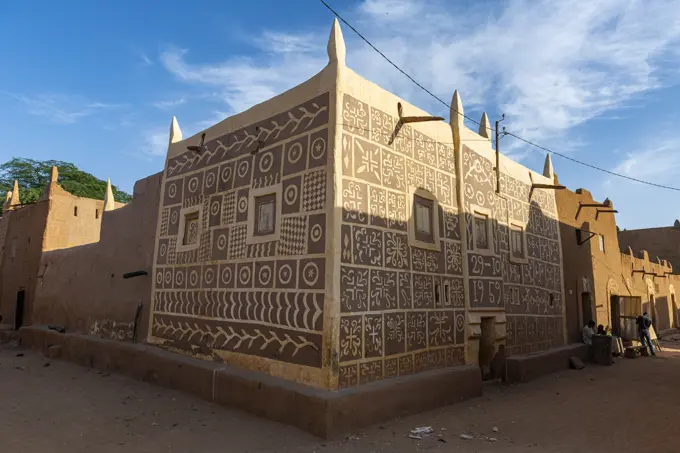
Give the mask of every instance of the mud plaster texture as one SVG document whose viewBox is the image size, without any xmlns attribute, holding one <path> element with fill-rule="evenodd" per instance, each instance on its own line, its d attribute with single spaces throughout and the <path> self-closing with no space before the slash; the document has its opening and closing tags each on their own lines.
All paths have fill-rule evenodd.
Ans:
<svg viewBox="0 0 680 453">
<path fill-rule="evenodd" d="M 431 409 L 481 395 L 481 377 L 477 368 L 470 366 L 434 371 L 340 391 L 318 389 L 262 374 L 171 353 L 155 347 L 101 339 L 86 335 L 62 334 L 44 328 L 26 327 L 21 329 L 22 344 L 42 351 L 47 354 L 51 347 L 60 346 L 60 357 L 83 366 L 95 368 L 103 371 L 121 373 L 136 379 L 192 394 L 204 400 L 240 409 L 268 419 L 290 424 L 324 438 L 336 438 L 350 431 L 399 416 Z"/>
<path fill-rule="evenodd" d="M 156 226 L 156 215 L 160 190 L 160 173 L 140 180 L 135 184 L 132 201 L 127 205 L 111 211 L 103 212 L 101 216 L 101 232 L 99 241 L 91 244 L 43 252 L 40 262 L 33 313 L 35 324 L 53 324 L 63 326 L 70 332 L 88 333 L 100 337 L 128 341 L 132 339 L 134 322 L 138 305 L 142 306 L 137 328 L 137 337 L 143 340 L 146 336 L 152 276 L 153 242 Z M 123 273 L 144 270 L 148 275 L 123 280 Z"/>
</svg>

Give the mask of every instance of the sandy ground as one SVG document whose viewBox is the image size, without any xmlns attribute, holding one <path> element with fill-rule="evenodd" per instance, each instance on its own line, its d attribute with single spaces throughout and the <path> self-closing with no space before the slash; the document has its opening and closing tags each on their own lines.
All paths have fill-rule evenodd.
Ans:
<svg viewBox="0 0 680 453">
<path fill-rule="evenodd" d="M 566 371 L 526 384 L 512 387 L 486 386 L 483 397 L 442 409 L 388 422 L 353 434 L 341 441 L 324 441 L 291 427 L 256 418 L 244 413 L 209 404 L 192 397 L 119 376 L 98 372 L 60 361 L 47 359 L 35 352 L 5 345 L 0 346 L 0 451 L 17 453 L 140 452 L 320 452 L 483 452 L 502 451 L 567 452 L 591 450 L 625 452 L 680 452 L 680 343 L 666 343 L 667 350 L 655 358 L 620 359 L 612 368 L 591 366 L 581 371 Z M 431 425 L 436 432 L 420 441 L 407 438 L 410 428 Z M 460 434 L 474 436 L 471 440 L 461 439 Z"/>
</svg>

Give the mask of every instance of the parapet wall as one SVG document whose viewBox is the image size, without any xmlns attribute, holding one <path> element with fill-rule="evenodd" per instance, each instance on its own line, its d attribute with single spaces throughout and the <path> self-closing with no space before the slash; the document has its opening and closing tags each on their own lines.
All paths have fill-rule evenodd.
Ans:
<svg viewBox="0 0 680 453">
<path fill-rule="evenodd" d="M 40 261 L 34 306 L 34 323 L 64 325 L 68 330 L 122 340 L 130 340 L 137 307 L 141 302 L 143 309 L 138 325 L 138 338 L 145 339 L 151 287 L 151 269 L 161 177 L 159 173 L 138 181 L 135 185 L 132 202 L 116 210 L 100 212 L 101 226 L 100 241 L 90 244 L 44 252 Z M 145 269 L 149 275 L 126 280 L 122 277 L 124 273 Z M 91 214 L 95 216 L 93 204 Z"/>
</svg>

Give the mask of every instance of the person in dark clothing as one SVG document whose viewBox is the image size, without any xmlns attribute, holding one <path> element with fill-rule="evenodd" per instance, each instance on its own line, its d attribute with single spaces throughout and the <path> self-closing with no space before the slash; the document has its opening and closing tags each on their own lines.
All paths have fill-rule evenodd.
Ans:
<svg viewBox="0 0 680 453">
<path fill-rule="evenodd" d="M 637 320 L 640 341 L 644 347 L 648 348 L 651 354 L 655 357 L 655 350 L 650 336 L 649 329 L 652 325 L 652 321 L 649 317 L 647 312 L 644 312 L 643 315 L 638 317 Z"/>
<path fill-rule="evenodd" d="M 603 325 L 598 325 L 596 334 L 599 335 L 607 335 L 607 334 L 605 330 Z"/>
</svg>

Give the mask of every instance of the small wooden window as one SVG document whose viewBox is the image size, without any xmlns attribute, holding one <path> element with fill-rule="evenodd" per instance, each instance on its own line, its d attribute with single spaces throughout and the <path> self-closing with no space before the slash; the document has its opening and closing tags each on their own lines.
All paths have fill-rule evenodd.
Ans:
<svg viewBox="0 0 680 453">
<path fill-rule="evenodd" d="M 522 227 L 511 225 L 510 230 L 510 241 L 511 253 L 514 258 L 518 258 L 522 259 L 525 258 L 524 237 L 524 231 Z"/>
<path fill-rule="evenodd" d="M 99 217 L 99 209 L 96 209 L 95 212 L 95 219 L 98 219 Z"/>
<path fill-rule="evenodd" d="M 602 235 L 598 235 L 599 237 L 599 245 L 600 251 L 604 253 L 605 251 L 604 236 Z"/>
<path fill-rule="evenodd" d="M 189 245 L 196 244 L 198 240 L 199 218 L 199 213 L 196 211 L 191 213 L 186 214 L 185 219 L 185 223 L 183 241 L 183 245 Z"/>
<path fill-rule="evenodd" d="M 74 216 L 78 216 L 78 207 L 76 207 L 78 206 L 74 207 Z"/>
<path fill-rule="evenodd" d="M 581 245 L 582 241 L 582 231 L 581 229 L 577 229 L 575 230 L 576 236 L 577 245 Z"/>
<path fill-rule="evenodd" d="M 434 222 L 433 220 L 434 204 L 433 200 L 427 199 L 414 194 L 413 205 L 413 209 L 415 228 L 415 239 L 423 242 L 434 243 Z"/>
<path fill-rule="evenodd" d="M 475 240 L 475 245 L 477 249 L 488 249 L 489 247 L 488 222 L 489 216 L 481 213 L 475 213 L 474 216 Z"/>
<path fill-rule="evenodd" d="M 255 222 L 253 231 L 255 236 L 261 236 L 270 235 L 275 233 L 276 217 L 276 193 L 255 197 Z"/>
</svg>

